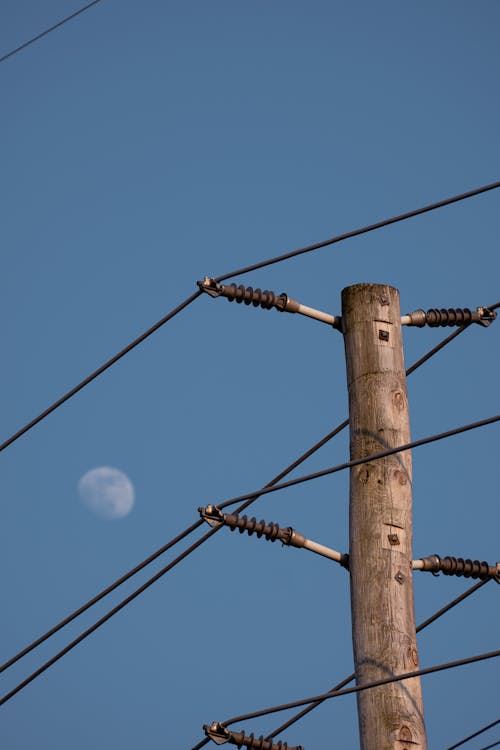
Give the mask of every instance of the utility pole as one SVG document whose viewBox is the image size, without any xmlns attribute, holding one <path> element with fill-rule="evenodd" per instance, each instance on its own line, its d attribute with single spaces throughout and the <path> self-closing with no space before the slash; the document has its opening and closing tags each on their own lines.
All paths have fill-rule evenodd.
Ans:
<svg viewBox="0 0 500 750">
<path fill-rule="evenodd" d="M 361 684 L 418 669 L 412 577 L 412 472 L 410 451 L 352 468 L 350 476 L 350 535 L 349 558 L 353 643 L 356 679 Z M 342 291 L 342 325 L 345 345 L 349 407 L 351 460 L 410 442 L 408 407 L 402 340 L 399 291 L 386 285 L 358 284 Z M 414 678 L 357 693 L 361 750 L 423 750 L 427 749 L 420 678 Z"/>
</svg>

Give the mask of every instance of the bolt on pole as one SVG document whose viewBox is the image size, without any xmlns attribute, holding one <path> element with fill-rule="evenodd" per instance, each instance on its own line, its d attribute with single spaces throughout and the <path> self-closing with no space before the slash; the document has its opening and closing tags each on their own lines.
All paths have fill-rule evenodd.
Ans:
<svg viewBox="0 0 500 750">
<path fill-rule="evenodd" d="M 350 474 L 350 564 L 352 629 L 356 682 L 362 684 L 418 669 L 412 578 L 412 468 L 410 450 L 353 468 Z M 386 285 L 358 284 L 342 291 L 342 320 L 346 359 L 350 428 L 350 456 L 355 459 L 410 442 L 408 407 L 402 340 L 399 291 Z M 394 683 L 358 693 L 357 698 L 361 750 L 423 750 L 427 749 L 420 678 L 413 678 L 400 683 Z"/>
</svg>

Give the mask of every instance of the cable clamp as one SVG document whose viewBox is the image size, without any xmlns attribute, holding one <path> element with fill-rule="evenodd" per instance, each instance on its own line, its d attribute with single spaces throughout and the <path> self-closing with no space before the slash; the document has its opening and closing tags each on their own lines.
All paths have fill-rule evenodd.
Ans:
<svg viewBox="0 0 500 750">
<path fill-rule="evenodd" d="M 212 740 L 219 745 L 224 744 L 230 741 L 231 736 L 231 732 L 225 727 L 221 724 L 217 722 L 214 722 L 210 725 L 203 725 L 203 728 L 207 737 Z"/>
<path fill-rule="evenodd" d="M 486 307 L 478 307 L 477 312 L 481 318 L 476 322 L 484 327 L 488 327 L 496 318 L 496 312 Z"/>
<path fill-rule="evenodd" d="M 198 508 L 198 511 L 202 519 L 208 523 L 212 527 L 218 527 L 224 525 L 224 515 L 220 509 L 216 505 L 209 504 L 205 508 L 201 507 Z"/>
</svg>

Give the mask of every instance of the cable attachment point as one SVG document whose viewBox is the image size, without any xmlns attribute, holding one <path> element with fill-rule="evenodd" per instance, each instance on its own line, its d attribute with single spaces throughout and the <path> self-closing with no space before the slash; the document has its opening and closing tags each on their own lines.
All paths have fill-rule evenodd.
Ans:
<svg viewBox="0 0 500 750">
<path fill-rule="evenodd" d="M 215 279 L 207 276 L 206 275 L 202 281 L 198 281 L 197 284 L 201 291 L 205 292 L 211 297 L 215 298 L 222 295 L 222 287 L 217 283 Z"/>
<path fill-rule="evenodd" d="M 223 744 L 228 743 L 236 745 L 239 748 L 243 747 L 252 748 L 255 750 L 304 750 L 303 746 L 290 746 L 285 742 L 278 741 L 276 744 L 271 740 L 267 740 L 262 736 L 256 739 L 253 733 L 247 736 L 242 732 L 231 731 L 218 722 L 214 722 L 210 725 L 204 725 L 203 728 L 207 736 L 217 744 Z"/>
<path fill-rule="evenodd" d="M 489 326 L 496 318 L 496 312 L 486 307 L 478 307 L 475 312 L 468 308 L 430 309 L 427 311 L 420 309 L 402 317 L 401 321 L 402 325 L 407 325 L 421 327 L 426 325 L 430 327 L 462 326 L 476 323 L 485 327 Z"/>
<path fill-rule="evenodd" d="M 216 505 L 209 504 L 204 508 L 199 506 L 198 511 L 202 519 L 207 522 L 210 526 L 215 527 L 219 526 L 224 525 L 224 515 L 220 509 Z"/>
<path fill-rule="evenodd" d="M 413 569 L 431 572 L 435 575 L 442 573 L 449 576 L 456 576 L 468 578 L 486 580 L 492 578 L 500 583 L 500 562 L 494 565 L 490 565 L 485 561 L 457 558 L 450 556 L 442 558 L 439 555 L 435 554 L 421 559 L 413 561 Z"/>
<path fill-rule="evenodd" d="M 276 294 L 269 290 L 253 289 L 253 287 L 233 284 L 227 285 L 221 285 L 213 278 L 206 276 L 203 281 L 196 282 L 200 289 L 213 297 L 225 296 L 231 302 L 235 301 L 239 304 L 251 305 L 265 309 L 274 308 L 281 312 L 298 313 L 326 323 L 341 331 L 341 318 L 306 306 L 291 298 L 286 293 Z"/>
</svg>

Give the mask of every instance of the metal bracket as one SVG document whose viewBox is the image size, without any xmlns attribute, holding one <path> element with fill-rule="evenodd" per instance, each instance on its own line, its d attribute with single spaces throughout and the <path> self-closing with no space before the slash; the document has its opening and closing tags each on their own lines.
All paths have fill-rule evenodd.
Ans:
<svg viewBox="0 0 500 750">
<path fill-rule="evenodd" d="M 229 742 L 231 738 L 231 734 L 229 730 L 218 722 L 214 722 L 210 725 L 203 725 L 206 736 L 219 745 Z"/>
<path fill-rule="evenodd" d="M 224 515 L 220 509 L 216 505 L 208 504 L 205 508 L 201 507 L 198 508 L 201 518 L 205 521 L 212 527 L 218 527 L 224 525 Z"/>
<path fill-rule="evenodd" d="M 221 286 L 217 283 L 215 279 L 207 276 L 205 276 L 202 282 L 197 282 L 200 290 L 206 293 L 210 296 L 214 298 L 220 297 L 222 293 Z"/>
</svg>

